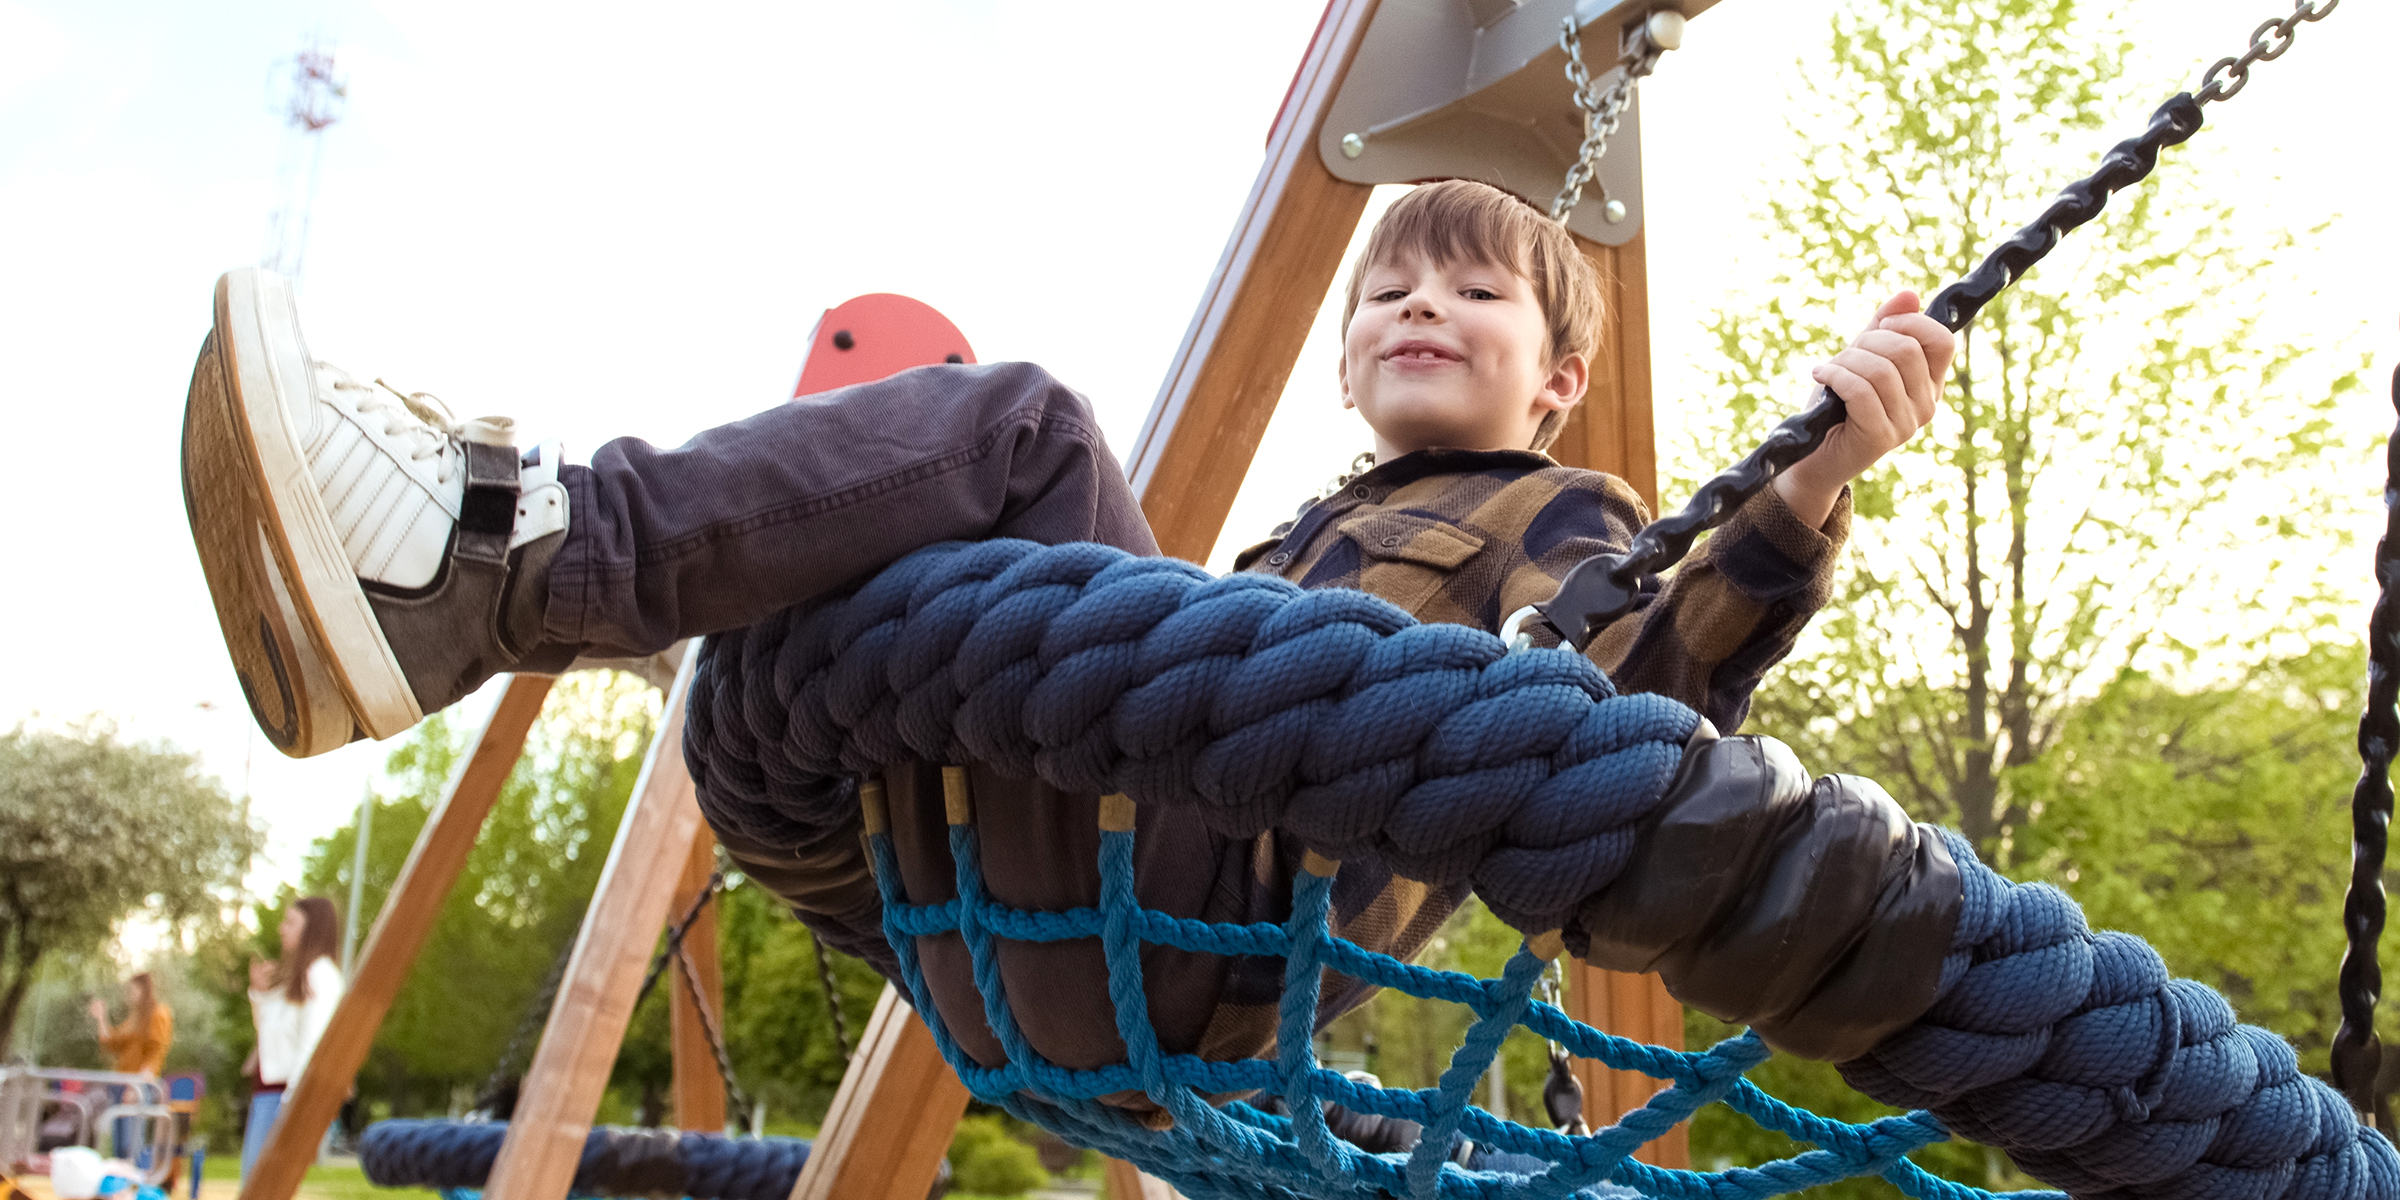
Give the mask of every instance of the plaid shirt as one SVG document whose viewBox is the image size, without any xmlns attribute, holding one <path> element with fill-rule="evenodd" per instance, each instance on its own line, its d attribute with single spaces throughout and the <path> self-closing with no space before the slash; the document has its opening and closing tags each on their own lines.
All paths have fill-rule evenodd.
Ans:
<svg viewBox="0 0 2400 1200">
<path fill-rule="evenodd" d="M 1496 632 L 1509 613 L 1550 597 L 1565 574 L 1589 555 L 1622 551 L 1650 516 L 1628 483 L 1605 473 L 1561 466 L 1538 452 L 1435 449 L 1405 455 L 1355 477 L 1236 558 L 1237 569 L 1273 572 L 1307 587 L 1349 587 L 1379 595 L 1423 621 L 1467 624 Z M 1635 611 L 1603 630 L 1586 651 L 1624 690 L 1662 693 L 1691 705 L 1727 733 L 1739 728 L 1762 674 L 1789 652 L 1799 632 L 1830 596 L 1833 568 L 1851 516 L 1846 489 L 1822 530 L 1808 528 L 1770 487 L 1742 507 L 1666 581 L 1646 578 Z M 1350 859 L 1337 872 L 1333 898 L 1335 932 L 1356 944 L 1411 961 L 1469 895 L 1465 882 L 1439 888 L 1398 877 L 1379 859 Z M 1271 1046 L 1282 981 L 1281 961 L 1237 960 L 1199 1053 L 1210 1058 L 1241 1057 Z M 1246 920 L 1284 920 L 1300 850 L 1269 831 L 1250 848 Z M 1319 1026 L 1368 999 L 1371 987 L 1328 971 L 1321 996 Z M 1556 632 L 1537 622 L 1536 636 L 1556 645 Z"/>
<path fill-rule="evenodd" d="M 1237 557 L 1236 569 L 1274 572 L 1307 588 L 1350 587 L 1378 595 L 1426 622 L 1467 624 L 1496 632 L 1510 613 L 1551 596 L 1569 569 L 1591 555 L 1623 551 L 1650 514 L 1625 481 L 1600 472 L 1564 467 L 1537 452 L 1435 450 L 1408 454 L 1355 477 L 1333 495 L 1308 503 L 1294 519 Z M 1847 491 L 1821 531 L 1802 524 L 1770 487 L 1742 507 L 1665 583 L 1645 578 L 1636 610 L 1595 637 L 1587 653 L 1624 691 L 1666 694 L 1695 708 L 1727 733 L 1740 727 L 1762 675 L 1789 652 L 1800 630 L 1830 596 L 1833 566 L 1849 527 Z M 1555 632 L 1536 624 L 1537 637 L 1556 645 Z"/>
</svg>

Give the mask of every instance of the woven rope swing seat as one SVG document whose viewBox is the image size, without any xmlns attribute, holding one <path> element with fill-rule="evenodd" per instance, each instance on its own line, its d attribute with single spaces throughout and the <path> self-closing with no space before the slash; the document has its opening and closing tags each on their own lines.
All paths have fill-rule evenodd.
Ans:
<svg viewBox="0 0 2400 1200">
<path fill-rule="evenodd" d="M 804 1166 L 811 1146 L 808 1140 L 778 1137 L 738 1139 L 703 1133 L 605 1127 L 592 1129 L 586 1136 L 570 1187 L 570 1196 L 668 1196 L 702 1200 L 785 1200 Z M 474 1200 L 489 1177 L 509 1128 L 506 1123 L 439 1120 L 385 1120 L 369 1126 L 359 1145 L 360 1166 L 377 1187 L 418 1187 L 439 1189 L 448 1200 Z"/>
<path fill-rule="evenodd" d="M 2240 1024 L 2215 991 L 2180 979 L 2137 937 L 2090 931 L 2074 903 L 2054 888 L 2005 881 L 1951 835 L 1963 896 L 1932 1008 L 1840 1069 L 1863 1094 L 1915 1112 L 1861 1125 L 1823 1119 L 1774 1100 L 1742 1076 L 1770 1052 L 1755 1032 L 1689 1054 L 1604 1034 L 1533 998 L 1564 912 L 1623 871 L 1699 717 L 1658 695 L 1619 695 L 1591 662 L 1569 651 L 1507 648 L 1489 632 L 1418 622 L 1376 597 L 1252 574 L 1218 579 L 1191 565 L 1097 546 L 995 542 L 927 548 L 888 568 L 858 591 L 710 641 L 692 684 L 685 755 L 712 823 L 770 844 L 864 818 L 885 933 L 917 1012 L 973 1094 L 1078 1144 L 1126 1159 L 1194 1197 L 1254 1200 L 1369 1195 L 1532 1200 L 1620 1186 L 1658 1198 L 1764 1197 L 1872 1173 L 1925 1200 L 1987 1196 L 1927 1174 L 1905 1155 L 1954 1131 L 2007 1151 L 2028 1174 L 2078 1196 L 2177 1197 L 2192 1200 L 2387 1200 L 2400 1194 L 2400 1157 L 2272 1033 Z M 1099 805 L 1099 904 L 1066 911 L 1017 911 L 988 898 L 964 771 L 948 771 L 955 898 L 911 903 L 875 782 L 888 767 L 909 763 L 966 764 L 1104 799 Z M 1469 880 L 1497 914 L 1530 936 L 1497 980 L 1417 968 L 1332 936 L 1327 917 L 1335 859 L 1369 853 L 1428 885 Z M 1146 806 L 1186 807 L 1229 837 L 1274 829 L 1310 847 L 1284 924 L 1211 925 L 1137 904 L 1134 815 Z M 1163 1051 L 1143 990 L 1143 951 L 1152 947 L 1283 960 L 1275 1057 L 1216 1062 Z M 1368 1087 L 1316 1062 L 1311 1040 L 1327 972 L 1470 1008 L 1476 1017 L 1434 1089 Z M 1671 1085 L 1615 1126 L 1577 1137 L 1506 1121 L 1468 1102 L 1503 1039 L 1516 1027 Z M 996 944 L 1099 940 L 1124 1061 L 1072 1070 L 1037 1053 L 1011 1009 Z M 1766 1166 L 1705 1172 L 1660 1169 L 1630 1158 L 1635 1149 L 1712 1102 L 1818 1148 Z M 1006 1064 L 989 1066 L 963 1048 L 929 985 L 918 939 L 957 934 Z M 1331 1134 L 1323 1104 L 1422 1124 L 1415 1151 L 1369 1154 Z M 1458 1137 L 1548 1164 L 1532 1173 L 1469 1170 L 1447 1159 Z M 1146 1117 L 1101 1099 L 1129 1092 L 1156 1106 Z"/>
</svg>

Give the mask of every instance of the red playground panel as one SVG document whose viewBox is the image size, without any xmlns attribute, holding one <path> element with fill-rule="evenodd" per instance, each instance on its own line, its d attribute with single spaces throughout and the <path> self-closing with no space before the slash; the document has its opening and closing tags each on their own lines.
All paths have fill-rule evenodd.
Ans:
<svg viewBox="0 0 2400 1200">
<path fill-rule="evenodd" d="M 817 324 L 793 398 L 876 380 L 912 367 L 945 363 L 975 363 L 977 359 L 962 332 L 935 308 L 906 296 L 886 292 L 857 296 L 825 312 Z"/>
</svg>

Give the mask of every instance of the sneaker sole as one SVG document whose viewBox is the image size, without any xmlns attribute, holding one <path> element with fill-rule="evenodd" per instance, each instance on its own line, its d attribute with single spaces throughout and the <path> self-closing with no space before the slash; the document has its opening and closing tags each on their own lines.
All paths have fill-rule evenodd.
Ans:
<svg viewBox="0 0 2400 1200">
<path fill-rule="evenodd" d="M 390 737 L 416 724 L 423 715 L 371 608 L 317 489 L 286 404 L 314 402 L 312 373 L 287 282 L 269 273 L 245 268 L 222 276 L 216 289 L 214 329 L 204 343 L 187 398 L 183 464 L 187 511 L 229 651 L 258 724 L 278 749 L 295 758 L 324 753 L 359 736 Z"/>
</svg>

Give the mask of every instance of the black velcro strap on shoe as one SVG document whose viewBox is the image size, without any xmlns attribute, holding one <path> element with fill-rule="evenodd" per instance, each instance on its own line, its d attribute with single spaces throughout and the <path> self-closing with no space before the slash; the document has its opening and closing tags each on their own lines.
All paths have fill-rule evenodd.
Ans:
<svg viewBox="0 0 2400 1200">
<path fill-rule="evenodd" d="M 496 562 L 504 560 L 515 522 L 520 495 L 519 454 L 513 447 L 463 442 L 467 475 L 458 528 L 457 553 L 462 557 Z"/>
</svg>

